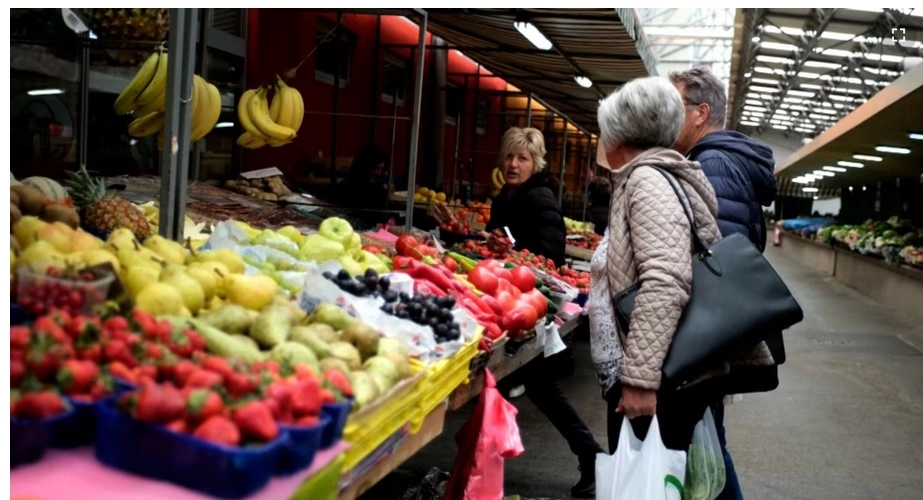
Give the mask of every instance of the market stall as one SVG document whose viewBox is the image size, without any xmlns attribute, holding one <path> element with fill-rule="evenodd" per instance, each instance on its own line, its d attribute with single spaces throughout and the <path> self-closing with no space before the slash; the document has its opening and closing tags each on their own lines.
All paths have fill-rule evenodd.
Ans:
<svg viewBox="0 0 923 500">
<path fill-rule="evenodd" d="M 404 217 L 398 224 L 369 225 L 349 211 L 304 192 L 288 169 L 269 166 L 214 180 L 190 180 L 190 157 L 206 136 L 220 132 L 227 107 L 241 124 L 234 151 L 288 147 L 301 129 L 303 96 L 281 76 L 254 88 L 243 85 L 229 107 L 215 85 L 194 71 L 198 17 L 214 22 L 215 12 L 173 8 L 169 13 L 169 44 L 142 44 L 115 87 L 115 114 L 127 117 L 127 142 L 155 147 L 161 174 L 101 175 L 81 163 L 59 180 L 11 172 L 11 337 L 12 449 L 11 490 L 15 496 L 55 496 L 75 489 L 98 498 L 118 498 L 141 490 L 152 498 L 356 498 L 441 433 L 447 411 L 455 411 L 482 391 L 485 366 L 500 380 L 561 342 L 582 322 L 589 274 L 524 252 L 489 247 L 458 234 L 421 231 L 413 221 L 414 203 L 441 199 L 445 193 L 419 190 L 406 198 Z M 416 179 L 426 12 L 398 11 L 419 20 L 407 177 Z M 93 12 L 64 11 L 88 52 L 96 36 L 84 22 Z M 490 205 L 471 203 L 463 207 L 470 229 L 484 226 Z M 574 241 L 589 253 L 594 242 L 576 226 Z M 120 12 L 99 14 L 110 21 L 135 14 Z M 565 120 L 561 156 L 563 177 L 567 135 Z"/>
</svg>

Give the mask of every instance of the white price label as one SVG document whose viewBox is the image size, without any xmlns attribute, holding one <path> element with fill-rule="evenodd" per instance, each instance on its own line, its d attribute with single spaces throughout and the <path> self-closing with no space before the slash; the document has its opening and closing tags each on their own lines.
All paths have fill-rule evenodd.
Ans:
<svg viewBox="0 0 923 500">
<path fill-rule="evenodd" d="M 79 34 L 90 30 L 89 29 L 78 14 L 71 9 L 67 8 L 62 8 L 61 13 L 65 24 L 76 33 Z"/>
</svg>

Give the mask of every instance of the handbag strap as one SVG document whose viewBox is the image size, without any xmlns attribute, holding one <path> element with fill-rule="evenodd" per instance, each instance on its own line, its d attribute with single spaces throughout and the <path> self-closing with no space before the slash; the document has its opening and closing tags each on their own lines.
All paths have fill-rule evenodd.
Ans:
<svg viewBox="0 0 923 500">
<path fill-rule="evenodd" d="M 676 180 L 673 175 L 661 168 L 656 166 L 650 165 L 650 167 L 656 170 L 665 177 L 679 200 L 690 225 L 694 248 L 696 253 L 707 255 L 711 254 L 707 247 L 701 239 L 698 233 L 694 214 L 690 206 L 688 206 L 688 194 L 685 190 Z"/>
</svg>

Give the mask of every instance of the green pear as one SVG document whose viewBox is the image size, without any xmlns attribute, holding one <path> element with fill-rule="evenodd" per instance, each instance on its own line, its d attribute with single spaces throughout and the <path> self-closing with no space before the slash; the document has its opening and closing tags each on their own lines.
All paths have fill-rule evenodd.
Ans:
<svg viewBox="0 0 923 500">
<path fill-rule="evenodd" d="M 158 254 L 164 261 L 174 264 L 184 264 L 186 257 L 186 251 L 183 246 L 158 234 L 145 239 L 143 246 Z"/>
</svg>

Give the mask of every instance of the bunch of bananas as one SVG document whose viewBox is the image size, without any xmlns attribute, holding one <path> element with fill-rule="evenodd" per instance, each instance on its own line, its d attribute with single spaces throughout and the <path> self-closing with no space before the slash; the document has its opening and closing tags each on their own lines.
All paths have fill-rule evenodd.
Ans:
<svg viewBox="0 0 923 500">
<path fill-rule="evenodd" d="M 276 147 L 291 143 L 296 137 L 304 118 L 304 104 L 302 96 L 298 90 L 287 85 L 277 74 L 273 87 L 274 91 L 270 104 L 267 97 L 270 87 L 264 86 L 244 92 L 239 101 L 237 111 L 240 122 L 245 131 L 237 140 L 237 144 L 248 149 L 255 149 L 268 145 Z"/>
<path fill-rule="evenodd" d="M 136 118 L 128 126 L 128 133 L 133 137 L 146 137 L 158 133 L 157 142 L 158 148 L 162 149 L 163 145 L 167 67 L 168 53 L 160 47 L 145 62 L 128 85 L 117 98 L 114 106 L 116 113 L 122 115 L 130 113 Z M 221 111 L 221 96 L 216 86 L 206 81 L 198 75 L 193 75 L 192 115 L 190 137 L 191 143 L 201 139 L 211 131 L 218 122 Z"/>
<path fill-rule="evenodd" d="M 495 167 L 492 172 L 491 177 L 493 188 L 491 194 L 492 197 L 497 196 L 502 188 L 505 184 L 505 179 L 501 170 L 499 167 Z"/>
</svg>

